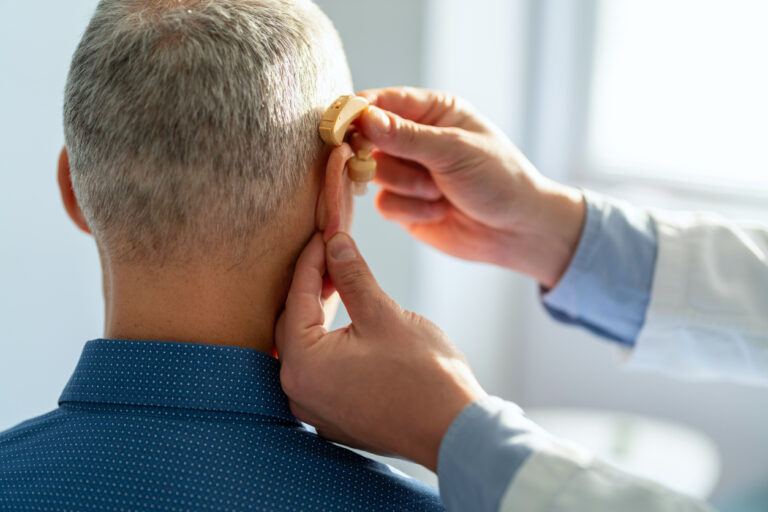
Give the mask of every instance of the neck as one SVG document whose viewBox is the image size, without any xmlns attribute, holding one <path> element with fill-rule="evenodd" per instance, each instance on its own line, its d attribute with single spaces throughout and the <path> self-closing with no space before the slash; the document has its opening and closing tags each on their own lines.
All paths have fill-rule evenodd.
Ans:
<svg viewBox="0 0 768 512">
<path fill-rule="evenodd" d="M 105 337 L 115 339 L 174 341 L 240 346 L 272 353 L 274 325 L 287 293 L 293 263 L 262 260 L 248 261 L 232 266 L 199 263 L 178 265 L 149 266 L 121 264 L 104 265 L 104 287 L 106 308 Z"/>
</svg>

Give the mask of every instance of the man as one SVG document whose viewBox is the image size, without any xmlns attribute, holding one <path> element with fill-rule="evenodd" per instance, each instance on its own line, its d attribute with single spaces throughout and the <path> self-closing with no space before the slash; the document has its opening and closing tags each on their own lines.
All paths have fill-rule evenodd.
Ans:
<svg viewBox="0 0 768 512">
<path fill-rule="evenodd" d="M 65 209 L 78 227 L 94 236 L 102 261 L 105 304 L 105 338 L 88 342 L 56 410 L 0 434 L 0 510 L 442 510 L 437 492 L 319 438 L 296 421 L 280 388 L 278 361 L 272 357 L 274 322 L 285 301 L 296 256 L 318 229 L 327 237 L 351 225 L 351 184 L 343 173 L 350 146 L 324 151 L 316 129 L 323 112 L 335 97 L 352 89 L 342 46 L 330 22 L 312 2 L 281 0 L 102 0 L 74 56 L 67 85 L 64 112 L 66 147 L 59 160 L 58 178 Z"/>
<path fill-rule="evenodd" d="M 527 274 L 542 284 L 544 305 L 558 319 L 584 326 L 628 351 L 630 365 L 697 379 L 729 379 L 753 385 L 768 385 L 768 228 L 752 225 L 737 225 L 709 215 L 650 212 L 548 180 L 495 128 L 459 100 L 442 93 L 405 87 L 364 92 L 373 105 L 360 120 L 360 132 L 378 147 L 379 212 L 398 222 L 416 238 L 456 257 L 490 263 Z M 282 382 L 295 412 L 329 438 L 403 456 L 437 471 L 445 509 L 459 511 L 706 511 L 707 505 L 606 465 L 584 450 L 541 430 L 514 404 L 486 395 L 461 354 L 437 327 L 416 314 L 405 312 L 380 289 L 350 237 L 341 232 L 326 242 L 314 238 L 299 257 L 285 312 L 278 323 L 277 340 Z M 326 270 L 350 312 L 351 326 L 327 333 L 318 303 Z"/>
</svg>

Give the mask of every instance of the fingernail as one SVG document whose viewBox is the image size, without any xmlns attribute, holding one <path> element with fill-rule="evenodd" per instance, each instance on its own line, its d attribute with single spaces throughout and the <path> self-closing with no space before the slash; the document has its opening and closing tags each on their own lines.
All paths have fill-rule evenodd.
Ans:
<svg viewBox="0 0 768 512">
<path fill-rule="evenodd" d="M 372 130 L 380 134 L 385 135 L 389 134 L 391 130 L 391 122 L 389 116 L 383 111 L 377 107 L 372 106 L 368 108 L 369 117 L 371 121 L 370 126 Z"/>
<path fill-rule="evenodd" d="M 355 259 L 357 255 L 354 246 L 350 237 L 345 234 L 339 233 L 329 240 L 327 244 L 330 258 L 337 261 L 347 261 Z"/>
</svg>

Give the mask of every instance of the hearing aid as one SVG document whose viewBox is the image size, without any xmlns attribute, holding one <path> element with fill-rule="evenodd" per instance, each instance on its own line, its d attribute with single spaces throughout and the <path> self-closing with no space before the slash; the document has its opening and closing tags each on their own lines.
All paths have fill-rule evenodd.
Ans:
<svg viewBox="0 0 768 512">
<path fill-rule="evenodd" d="M 369 102 L 360 96 L 346 95 L 338 98 L 325 112 L 319 126 L 319 133 L 321 138 L 327 145 L 340 146 L 343 142 L 350 125 L 356 119 L 369 107 Z M 367 190 L 367 182 L 372 181 L 376 174 L 376 162 L 371 152 L 372 147 L 365 147 L 358 150 L 347 164 L 349 178 L 353 181 L 355 195 L 363 195 Z"/>
</svg>

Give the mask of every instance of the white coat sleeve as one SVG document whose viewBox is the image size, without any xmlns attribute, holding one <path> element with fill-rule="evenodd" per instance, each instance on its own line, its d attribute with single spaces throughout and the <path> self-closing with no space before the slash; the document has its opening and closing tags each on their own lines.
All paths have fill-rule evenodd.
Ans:
<svg viewBox="0 0 768 512">
<path fill-rule="evenodd" d="M 452 424 L 441 444 L 438 466 L 441 496 L 448 511 L 494 512 L 498 510 L 513 512 L 610 512 L 621 511 L 631 512 L 712 511 L 708 505 L 693 498 L 679 494 L 649 481 L 631 476 L 596 459 L 587 451 L 549 434 L 527 418 L 515 404 L 493 397 L 485 397 L 469 406 Z"/>
<path fill-rule="evenodd" d="M 699 379 L 725 379 L 751 384 L 768 385 L 768 228 L 759 226 L 737 225 L 712 216 L 697 214 L 677 215 L 653 213 L 658 235 L 658 251 L 650 301 L 644 323 L 628 361 L 629 367 L 649 369 L 680 377 Z"/>
<path fill-rule="evenodd" d="M 539 439 L 534 440 L 538 445 L 511 483 L 502 500 L 499 511 L 523 511 L 571 512 L 580 511 L 601 512 L 617 511 L 634 512 L 709 511 L 713 510 L 706 504 L 694 498 L 680 494 L 649 481 L 625 473 L 594 458 L 588 453 L 557 439 L 541 435 Z"/>
</svg>

